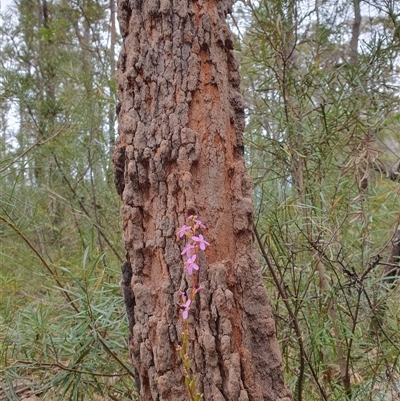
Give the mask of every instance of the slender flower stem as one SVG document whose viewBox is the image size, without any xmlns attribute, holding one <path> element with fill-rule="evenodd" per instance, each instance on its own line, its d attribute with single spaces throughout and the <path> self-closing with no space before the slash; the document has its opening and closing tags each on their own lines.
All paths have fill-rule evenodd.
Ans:
<svg viewBox="0 0 400 401">
<path fill-rule="evenodd" d="M 200 271 L 198 254 L 199 250 L 204 251 L 210 244 L 205 239 L 201 233 L 197 235 L 197 231 L 201 229 L 206 229 L 206 226 L 195 216 L 189 216 L 187 220 L 188 225 L 184 224 L 176 233 L 179 240 L 185 236 L 189 241 L 181 253 L 181 255 L 185 255 L 186 261 L 184 265 L 188 276 L 192 276 L 192 284 L 189 297 L 186 291 L 180 293 L 180 307 L 182 311 L 183 326 L 182 339 L 182 344 L 176 348 L 183 365 L 183 374 L 185 385 L 188 390 L 189 397 L 191 401 L 200 401 L 203 395 L 196 390 L 196 378 L 191 372 L 191 361 L 189 355 L 189 321 L 188 319 L 190 310 L 196 298 L 197 293 L 202 289 L 199 285 L 199 271 Z"/>
</svg>

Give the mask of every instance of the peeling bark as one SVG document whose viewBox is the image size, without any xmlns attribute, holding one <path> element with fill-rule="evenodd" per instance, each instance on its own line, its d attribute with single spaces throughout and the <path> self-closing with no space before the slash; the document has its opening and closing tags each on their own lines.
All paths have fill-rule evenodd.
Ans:
<svg viewBox="0 0 400 401">
<path fill-rule="evenodd" d="M 225 18 L 231 7 L 231 1 L 139 0 L 119 0 L 118 15 L 123 42 L 118 64 L 119 133 L 114 154 L 116 188 L 123 201 L 122 211 L 126 260 L 123 266 L 122 285 L 130 323 L 130 354 L 139 376 L 141 400 L 188 400 L 187 392 L 183 382 L 181 363 L 176 351 L 182 330 L 181 313 L 178 306 L 180 292 L 189 288 L 180 253 L 183 244 L 176 241 L 176 232 L 190 214 L 196 214 L 208 227 L 206 236 L 211 245 L 200 257 L 200 285 L 204 287 L 190 312 L 192 368 L 205 401 L 290 400 L 290 394 L 284 385 L 280 352 L 275 335 L 275 325 L 269 308 L 258 259 L 254 252 L 252 239 L 253 209 L 251 198 L 252 182 L 245 169 L 243 154 L 244 103 L 239 92 L 238 64 L 233 55 L 233 42 Z"/>
</svg>

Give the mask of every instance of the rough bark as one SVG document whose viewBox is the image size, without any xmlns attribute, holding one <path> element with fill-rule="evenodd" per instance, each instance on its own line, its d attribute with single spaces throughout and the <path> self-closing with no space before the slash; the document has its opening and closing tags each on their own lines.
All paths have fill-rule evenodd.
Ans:
<svg viewBox="0 0 400 401">
<path fill-rule="evenodd" d="M 208 227 L 206 236 L 211 245 L 200 258 L 200 283 L 203 288 L 190 312 L 192 368 L 205 401 L 289 400 L 290 394 L 284 385 L 280 352 L 262 278 L 259 261 L 253 250 L 252 233 L 253 220 L 251 194 L 252 182 L 245 169 L 242 136 L 244 125 L 243 101 L 239 91 L 238 65 L 233 55 L 233 42 L 225 18 L 231 7 L 231 1 L 145 0 L 119 0 L 118 15 L 123 42 L 118 64 L 119 134 L 114 155 L 116 187 L 123 200 L 122 210 L 126 261 L 123 266 L 122 284 L 130 325 L 130 353 L 139 377 L 141 400 L 188 400 L 187 391 L 183 383 L 181 364 L 176 352 L 182 329 L 181 312 L 178 306 L 179 292 L 189 287 L 180 253 L 184 243 L 177 242 L 175 233 L 190 214 L 196 214 Z"/>
</svg>

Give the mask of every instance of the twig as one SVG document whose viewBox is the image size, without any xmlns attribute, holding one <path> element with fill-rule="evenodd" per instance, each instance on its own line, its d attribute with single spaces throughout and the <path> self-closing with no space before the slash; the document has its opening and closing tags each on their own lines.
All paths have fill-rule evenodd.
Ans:
<svg viewBox="0 0 400 401">
<path fill-rule="evenodd" d="M 65 371 L 81 374 L 86 374 L 91 376 L 108 377 L 122 377 L 127 375 L 127 373 L 120 374 L 112 373 L 114 374 L 100 373 L 92 372 L 78 369 L 70 368 L 58 362 L 48 363 L 33 363 L 29 361 L 21 360 L 18 360 L 14 361 L 13 365 L 19 364 L 28 365 L 33 368 L 39 368 L 37 369 L 44 368 L 58 368 Z"/>
<path fill-rule="evenodd" d="M 324 400 L 327 401 L 327 398 L 323 389 L 319 382 L 317 377 L 305 353 L 302 337 L 301 331 L 298 322 L 297 318 L 293 312 L 291 307 L 288 301 L 288 298 L 285 290 L 281 284 L 276 274 L 267 254 L 266 253 L 262 242 L 258 232 L 256 226 L 253 226 L 253 231 L 258 243 L 260 251 L 268 267 L 275 284 L 288 312 L 292 322 L 296 335 L 300 353 L 300 368 L 298 376 L 297 385 L 297 397 L 298 401 L 302 401 L 302 392 L 305 370 L 305 361 L 307 361 L 313 376 Z"/>
</svg>

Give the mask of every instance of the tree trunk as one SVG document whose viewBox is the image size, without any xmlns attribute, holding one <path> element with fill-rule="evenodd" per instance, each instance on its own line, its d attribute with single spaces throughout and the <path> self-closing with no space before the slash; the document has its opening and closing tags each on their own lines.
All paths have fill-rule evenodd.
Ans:
<svg viewBox="0 0 400 401">
<path fill-rule="evenodd" d="M 253 220 L 251 194 L 252 182 L 245 169 L 242 136 L 244 125 L 243 101 L 239 91 L 238 65 L 233 56 L 233 41 L 225 19 L 232 1 L 138 0 L 119 0 L 118 15 L 123 42 L 118 64 L 119 134 L 114 155 L 116 187 L 123 200 L 122 208 L 126 261 L 123 266 L 122 284 L 130 325 L 130 353 L 139 377 L 141 400 L 189 400 L 182 376 L 183 370 L 176 349 L 180 342 L 183 324 L 179 305 L 179 293 L 190 287 L 184 268 L 181 253 L 182 244 L 176 240 L 176 230 L 185 223 L 188 215 L 196 214 L 208 228 L 206 236 L 211 245 L 200 257 L 200 284 L 203 288 L 189 315 L 192 370 L 197 379 L 197 386 L 205 401 L 290 400 L 290 394 L 284 385 L 281 358 L 258 259 L 253 250 L 252 232 Z"/>
</svg>

